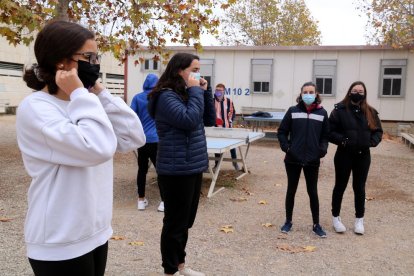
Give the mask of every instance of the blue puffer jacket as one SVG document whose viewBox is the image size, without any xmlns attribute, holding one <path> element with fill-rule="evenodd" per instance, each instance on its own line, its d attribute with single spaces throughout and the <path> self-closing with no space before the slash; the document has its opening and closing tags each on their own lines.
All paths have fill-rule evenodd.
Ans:
<svg viewBox="0 0 414 276">
<path fill-rule="evenodd" d="M 209 100 L 212 93 L 199 87 L 192 87 L 188 89 L 188 100 L 184 101 L 179 95 L 170 89 L 163 90 L 157 97 L 152 97 L 149 101 L 148 108 L 151 116 L 154 117 L 159 138 L 156 169 L 158 174 L 163 175 L 190 175 L 200 173 L 207 169 L 208 163 L 207 144 L 204 129 L 204 112 L 211 115 L 214 111 L 214 107 L 212 100 L 210 105 L 206 105 L 206 108 L 213 110 L 205 110 L 205 94 L 209 93 Z"/>
<path fill-rule="evenodd" d="M 158 137 L 156 128 L 154 120 L 149 116 L 148 109 L 148 100 L 147 98 L 149 93 L 155 86 L 158 81 L 158 76 L 154 74 L 148 74 L 144 82 L 143 87 L 143 92 L 135 95 L 131 103 L 131 109 L 133 109 L 140 119 L 143 126 L 144 132 L 146 136 L 146 143 L 158 143 Z"/>
<path fill-rule="evenodd" d="M 295 106 L 289 108 L 282 121 L 278 130 L 278 137 L 281 149 L 286 152 L 285 161 L 287 163 L 294 163 L 304 165 L 310 165 L 319 166 L 321 158 L 325 156 L 327 152 L 329 135 L 329 123 L 327 113 L 325 109 L 318 105 L 308 113 L 308 112 L 302 101 Z"/>
</svg>

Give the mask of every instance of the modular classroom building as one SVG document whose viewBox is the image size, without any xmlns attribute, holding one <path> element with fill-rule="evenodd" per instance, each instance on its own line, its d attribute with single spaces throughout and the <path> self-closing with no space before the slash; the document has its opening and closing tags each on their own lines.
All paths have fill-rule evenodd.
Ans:
<svg viewBox="0 0 414 276">
<path fill-rule="evenodd" d="M 258 110 L 286 110 L 296 103 L 296 98 L 299 94 L 302 84 L 308 81 L 312 81 L 316 83 L 322 95 L 322 105 L 330 112 L 336 103 L 342 100 L 352 82 L 359 80 L 363 81 L 367 87 L 368 102 L 378 110 L 381 120 L 403 125 L 409 122 L 414 122 L 414 51 L 400 50 L 378 46 L 277 46 L 273 47 L 247 46 L 228 47 L 224 46 L 209 46 L 203 48 L 202 53 L 196 53 L 192 47 L 168 47 L 173 52 L 187 52 L 196 54 L 200 57 L 201 69 L 201 75 L 208 80 L 212 87 L 219 83 L 225 84 L 227 97 L 233 98 L 237 114 Z M 136 93 L 142 91 L 142 85 L 148 73 L 161 74 L 165 68 L 163 62 L 152 60 L 153 54 L 146 52 L 141 52 L 138 56 L 129 56 L 126 66 L 126 98 L 129 102 Z M 136 65 L 135 61 L 142 57 L 145 61 L 140 64 Z"/>
<path fill-rule="evenodd" d="M 336 103 L 343 99 L 351 83 L 359 79 L 367 85 L 368 102 L 378 110 L 381 120 L 389 122 L 394 134 L 399 130 L 400 126 L 405 127 L 414 121 L 414 51 L 376 46 L 275 46 L 268 47 L 252 46 L 208 46 L 203 48 L 203 52 L 197 54 L 193 47 L 167 47 L 172 52 L 188 52 L 196 54 L 200 57 L 201 73 L 213 87 L 219 83 L 225 84 L 227 97 L 233 98 L 237 114 L 250 113 L 255 110 L 285 110 L 294 104 L 303 83 L 309 81 L 315 81 L 322 95 L 322 105 L 330 112 Z M 126 62 L 123 66 L 109 54 L 103 56 L 101 68 L 101 79 L 114 95 L 120 96 L 129 104 L 135 94 L 142 91 L 142 85 L 148 73 L 154 73 L 160 76 L 165 68 L 163 61 L 154 61 L 152 53 L 144 51 L 136 56 L 129 56 Z M 11 46 L 0 36 L 0 113 L 6 112 L 8 108 L 15 108 L 23 98 L 31 92 L 22 80 L 23 68 L 35 61 L 32 47 L 20 46 Z M 145 59 L 142 63 L 135 65 L 139 58 Z"/>
</svg>

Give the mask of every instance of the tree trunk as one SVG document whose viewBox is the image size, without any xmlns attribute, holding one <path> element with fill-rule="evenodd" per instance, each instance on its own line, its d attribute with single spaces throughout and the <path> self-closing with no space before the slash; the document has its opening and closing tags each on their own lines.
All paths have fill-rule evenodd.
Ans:
<svg viewBox="0 0 414 276">
<path fill-rule="evenodd" d="M 59 4 L 56 7 L 56 19 L 65 21 L 69 21 L 68 11 L 69 5 L 69 4 L 71 0 L 59 0 Z"/>
</svg>

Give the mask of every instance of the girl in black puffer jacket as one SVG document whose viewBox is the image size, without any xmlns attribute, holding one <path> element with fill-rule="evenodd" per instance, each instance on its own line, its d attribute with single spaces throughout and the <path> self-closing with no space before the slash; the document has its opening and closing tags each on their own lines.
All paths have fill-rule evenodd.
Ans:
<svg viewBox="0 0 414 276">
<path fill-rule="evenodd" d="M 288 184 L 285 204 L 286 212 L 286 220 L 280 231 L 286 233 L 290 231 L 292 226 L 292 218 L 295 194 L 297 189 L 300 175 L 303 168 L 306 181 L 307 191 L 309 196 L 313 221 L 313 232 L 321 237 L 326 237 L 326 234 L 319 224 L 319 205 L 317 187 L 320 159 L 326 155 L 328 146 L 328 142 L 329 128 L 327 112 L 320 104 L 321 100 L 315 84 L 311 82 L 306 82 L 301 89 L 301 93 L 297 99 L 298 105 L 290 107 L 283 119 L 278 130 L 278 137 L 281 149 L 286 153 L 285 160 L 285 164 L 288 180 Z"/>
<path fill-rule="evenodd" d="M 353 175 L 353 186 L 355 201 L 355 214 L 356 218 L 354 232 L 358 234 L 364 234 L 364 229 L 363 220 L 365 208 L 365 185 L 371 161 L 370 152 L 369 148 L 377 146 L 381 141 L 383 132 L 377 111 L 368 104 L 366 99 L 367 93 L 365 84 L 360 81 L 352 83 L 344 99 L 339 103 L 335 105 L 335 109 L 331 113 L 329 118 L 330 126 L 330 142 L 338 145 L 334 160 L 335 168 L 335 185 L 332 198 L 332 206 L 333 226 L 336 232 L 345 232 L 346 228 L 342 223 L 339 216 L 341 207 L 342 199 L 350 176 L 351 170 Z"/>
</svg>

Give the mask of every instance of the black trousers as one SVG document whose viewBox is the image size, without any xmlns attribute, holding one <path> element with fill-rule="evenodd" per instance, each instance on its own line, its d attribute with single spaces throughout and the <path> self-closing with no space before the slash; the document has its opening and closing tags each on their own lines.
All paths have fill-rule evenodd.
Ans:
<svg viewBox="0 0 414 276">
<path fill-rule="evenodd" d="M 188 238 L 188 231 L 192 226 L 195 220 L 196 215 L 199 202 L 202 180 L 202 173 L 183 176 L 158 175 L 158 181 L 163 190 L 165 208 L 161 238 L 161 245 L 162 265 L 166 274 L 174 274 L 178 269 L 178 265 L 185 262 L 185 258 L 186 254 L 185 250 Z"/>
<path fill-rule="evenodd" d="M 146 177 L 148 172 L 149 164 L 149 159 L 155 167 L 156 165 L 156 160 L 158 143 L 146 143 L 143 147 L 139 148 L 138 149 L 138 165 L 137 180 L 137 184 L 138 196 L 142 198 L 145 197 Z M 158 185 L 160 189 L 160 194 L 162 202 L 163 200 L 163 196 L 161 190 L 162 192 L 160 185 Z"/>
<path fill-rule="evenodd" d="M 108 241 L 105 244 L 98 247 L 86 254 L 76 258 L 67 260 L 59 261 L 44 261 L 29 259 L 30 264 L 36 276 L 53 276 L 57 275 L 64 276 L 71 276 L 75 275 L 80 276 L 100 276 L 104 275 L 106 266 L 108 249 Z"/>
<path fill-rule="evenodd" d="M 360 218 L 364 217 L 365 207 L 365 187 L 371 161 L 370 150 L 358 151 L 353 151 L 341 148 L 338 148 L 334 157 L 335 173 L 335 184 L 332 197 L 332 215 L 335 217 L 340 215 L 342 199 L 348 183 L 351 172 L 353 180 L 352 182 L 354 194 L 355 214 L 356 218 Z"/>
<path fill-rule="evenodd" d="M 292 221 L 293 210 L 294 206 L 295 196 L 297 189 L 302 168 L 303 168 L 305 178 L 306 182 L 307 192 L 309 196 L 310 202 L 310 206 L 312 215 L 313 223 L 318 225 L 319 221 L 319 204 L 317 187 L 319 168 L 319 166 L 303 166 L 299 164 L 285 163 L 285 166 L 287 174 L 288 180 L 288 184 L 285 202 L 286 216 L 286 221 Z"/>
</svg>

